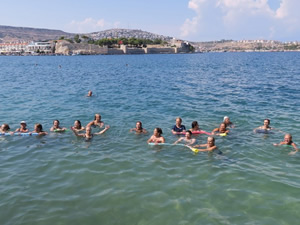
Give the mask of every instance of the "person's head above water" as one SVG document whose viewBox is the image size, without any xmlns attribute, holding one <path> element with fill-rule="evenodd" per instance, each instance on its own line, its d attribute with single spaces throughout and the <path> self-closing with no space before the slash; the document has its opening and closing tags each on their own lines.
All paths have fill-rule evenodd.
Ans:
<svg viewBox="0 0 300 225">
<path fill-rule="evenodd" d="M 185 136 L 187 139 L 191 139 L 192 133 L 189 129 L 187 132 L 186 130 Z"/>
<path fill-rule="evenodd" d="M 91 97 L 92 95 L 92 91 L 90 90 L 89 89 L 87 97 Z"/>
<path fill-rule="evenodd" d="M 54 128 L 55 127 L 59 127 L 60 122 L 58 121 L 60 120 L 54 120 L 53 123 Z"/>
<path fill-rule="evenodd" d="M 221 123 L 219 127 L 219 132 L 224 131 L 226 131 L 226 124 L 225 123 Z"/>
<path fill-rule="evenodd" d="M 215 145 L 215 138 L 210 136 L 207 138 L 207 143 L 208 147 L 211 147 Z"/>
<path fill-rule="evenodd" d="M 267 126 L 267 128 L 270 124 L 270 119 L 264 119 L 264 126 Z"/>
<path fill-rule="evenodd" d="M 182 120 L 180 117 L 177 117 L 176 120 L 176 124 L 177 126 L 181 126 Z"/>
<path fill-rule="evenodd" d="M 192 129 L 196 129 L 199 128 L 199 125 L 197 121 L 193 121 L 191 125 L 192 127 Z"/>
<path fill-rule="evenodd" d="M 99 121 L 97 122 L 101 121 L 101 115 L 99 114 L 95 114 L 94 120 Z"/>
<path fill-rule="evenodd" d="M 10 130 L 10 128 L 8 124 L 2 124 L 1 126 L 1 130 L 5 132 L 9 130 Z"/>
<path fill-rule="evenodd" d="M 136 124 L 136 129 L 139 130 L 143 130 L 142 123 L 141 121 L 137 121 Z"/>
<path fill-rule="evenodd" d="M 36 132 L 42 132 L 43 130 L 43 128 L 41 124 L 37 123 L 38 124 L 35 124 L 34 128 Z"/>
<path fill-rule="evenodd" d="M 82 126 L 80 120 L 75 120 L 74 125 L 75 128 L 77 129 L 81 129 Z"/>
<path fill-rule="evenodd" d="M 223 120 L 224 123 L 226 124 L 230 124 L 231 122 L 229 117 L 227 116 L 225 116 Z"/>
<path fill-rule="evenodd" d="M 288 144 L 292 142 L 292 135 L 290 134 L 285 134 L 284 138 L 284 142 L 288 143 Z"/>
<path fill-rule="evenodd" d="M 162 132 L 163 133 L 161 128 L 158 127 L 154 129 L 154 136 L 158 136 L 157 137 L 161 136 Z"/>
</svg>

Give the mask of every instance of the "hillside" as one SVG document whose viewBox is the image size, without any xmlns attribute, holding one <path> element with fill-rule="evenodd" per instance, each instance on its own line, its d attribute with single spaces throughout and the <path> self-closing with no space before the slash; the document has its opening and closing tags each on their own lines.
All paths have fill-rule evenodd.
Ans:
<svg viewBox="0 0 300 225">
<path fill-rule="evenodd" d="M 66 38 L 74 37 L 77 34 L 73 33 L 69 33 L 59 30 L 45 29 L 31 28 L 23 27 L 1 26 L 0 24 L 0 43 L 8 42 L 25 41 L 42 41 L 59 39 L 62 35 Z M 112 29 L 108 30 L 90 33 L 82 34 L 79 35 L 84 35 L 96 40 L 104 38 L 112 38 L 116 37 L 121 38 L 119 37 L 131 38 L 131 37 L 143 39 L 150 39 L 152 40 L 157 39 L 161 39 L 167 41 L 173 39 L 171 37 L 155 34 L 148 32 L 140 30 L 128 29 Z"/>
<path fill-rule="evenodd" d="M 172 38 L 172 37 L 156 34 L 150 32 L 134 29 L 110 29 L 108 30 L 100 31 L 87 34 L 86 35 L 96 40 L 98 39 L 109 38 L 119 38 L 123 37 L 125 38 L 129 38 L 148 39 L 152 40 L 159 39 L 166 41 L 170 41 Z"/>
<path fill-rule="evenodd" d="M 2 42 L 23 41 L 41 41 L 57 39 L 62 36 L 72 36 L 72 34 L 64 32 L 65 31 L 47 29 L 31 28 L 24 27 L 20 27 L 4 26 L 0 25 L 0 43 Z"/>
</svg>

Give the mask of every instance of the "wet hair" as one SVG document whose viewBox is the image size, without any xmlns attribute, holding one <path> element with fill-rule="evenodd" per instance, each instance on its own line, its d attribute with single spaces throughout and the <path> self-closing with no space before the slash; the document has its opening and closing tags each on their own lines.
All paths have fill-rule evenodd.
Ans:
<svg viewBox="0 0 300 225">
<path fill-rule="evenodd" d="M 141 121 L 137 121 L 136 123 L 140 123 L 141 127 L 140 126 L 140 130 L 143 130 L 142 123 Z"/>
<path fill-rule="evenodd" d="M 41 132 L 43 132 L 43 128 L 41 124 L 40 123 L 36 123 L 35 125 L 37 129 L 38 128 L 40 131 Z"/>
<path fill-rule="evenodd" d="M 185 132 L 188 133 L 191 135 L 192 135 L 192 132 L 189 130 Z"/>
<path fill-rule="evenodd" d="M 82 127 L 80 120 L 75 120 L 75 123 L 77 121 L 79 125 L 79 129 L 83 128 Z"/>
<path fill-rule="evenodd" d="M 8 124 L 3 124 L 3 129 L 6 130 L 10 130 L 10 128 Z"/>
<path fill-rule="evenodd" d="M 194 128 L 198 125 L 198 122 L 197 121 L 193 121 L 191 125 L 193 129 Z"/>
<path fill-rule="evenodd" d="M 60 124 L 59 120 L 53 120 L 53 125 L 55 121 L 59 122 L 57 123 Z"/>
<path fill-rule="evenodd" d="M 95 114 L 94 119 L 95 120 L 96 120 L 96 116 L 99 115 L 100 119 L 101 117 L 101 115 L 100 114 Z"/>
<path fill-rule="evenodd" d="M 160 135 L 163 134 L 162 129 L 158 127 L 156 128 L 155 128 Z"/>
<path fill-rule="evenodd" d="M 266 118 L 265 120 L 264 118 L 264 121 L 267 120 L 269 125 L 270 123 L 270 119 Z"/>
</svg>

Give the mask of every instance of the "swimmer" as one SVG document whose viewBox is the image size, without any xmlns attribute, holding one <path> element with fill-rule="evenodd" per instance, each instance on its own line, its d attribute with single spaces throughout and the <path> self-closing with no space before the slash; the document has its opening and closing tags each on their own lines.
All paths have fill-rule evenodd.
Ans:
<svg viewBox="0 0 300 225">
<path fill-rule="evenodd" d="M 145 134 L 148 133 L 147 130 L 142 127 L 142 122 L 141 121 L 137 121 L 136 124 L 136 128 L 134 128 L 130 129 L 130 132 L 134 132 L 135 130 L 136 134 L 141 134 L 141 133 Z"/>
<path fill-rule="evenodd" d="M 59 124 L 60 124 L 59 120 L 55 120 L 53 121 L 53 125 L 50 129 L 50 131 L 54 132 L 52 131 L 59 132 L 63 132 L 67 130 L 68 129 L 64 127 L 60 127 Z"/>
<path fill-rule="evenodd" d="M 277 144 L 273 144 L 274 146 L 287 145 L 288 145 L 292 146 L 295 150 L 294 152 L 290 152 L 289 155 L 292 155 L 298 152 L 299 150 L 297 146 L 292 140 L 292 135 L 290 134 L 285 134 L 284 139 L 284 140 Z"/>
<path fill-rule="evenodd" d="M 75 120 L 74 125 L 72 128 L 73 129 L 77 132 L 84 130 L 86 129 L 82 126 L 80 121 L 79 120 Z"/>
<path fill-rule="evenodd" d="M 176 118 L 176 123 L 172 129 L 172 133 L 175 134 L 181 134 L 185 132 L 186 130 L 185 126 L 183 125 L 182 124 L 182 119 L 179 117 Z"/>
<path fill-rule="evenodd" d="M 210 137 L 207 138 L 207 143 L 205 144 L 196 145 L 192 147 L 188 146 L 187 147 L 191 148 L 193 151 L 193 148 L 202 147 L 207 147 L 203 149 L 198 149 L 198 151 L 202 152 L 209 151 L 207 152 L 212 152 L 217 149 L 217 146 L 215 144 L 215 138 L 210 136 Z"/>
<path fill-rule="evenodd" d="M 12 135 L 15 133 L 13 132 L 8 131 L 10 130 L 10 128 L 8 124 L 2 124 L 0 128 L 0 133 L 5 134 L 6 133 L 10 133 L 8 134 Z"/>
<path fill-rule="evenodd" d="M 88 123 L 87 126 L 87 127 L 90 126 L 88 127 L 92 126 L 94 127 L 99 126 L 101 129 L 104 125 L 104 123 L 105 122 L 101 121 L 101 115 L 99 114 L 95 114 L 94 120 Z"/>
<path fill-rule="evenodd" d="M 224 124 L 225 122 L 226 127 L 233 128 L 235 127 L 233 123 L 231 122 L 229 117 L 227 116 L 225 116 L 223 120 Z"/>
<path fill-rule="evenodd" d="M 225 123 L 221 123 L 219 127 L 220 128 L 216 128 L 212 131 L 212 135 L 217 135 L 228 134 L 229 132 L 230 131 L 226 129 L 226 127 Z"/>
<path fill-rule="evenodd" d="M 188 130 L 191 131 L 193 134 L 193 132 L 197 132 L 197 134 L 204 134 L 211 135 L 211 133 L 205 131 L 200 129 L 199 125 L 197 121 L 193 121 L 191 125 L 192 127 L 192 128 Z"/>
<path fill-rule="evenodd" d="M 153 135 L 149 138 L 147 142 L 148 144 L 150 143 L 154 143 L 156 144 L 161 143 L 165 143 L 165 139 L 162 135 L 161 137 L 162 133 L 163 133 L 161 128 L 158 127 L 154 129 Z"/>
<path fill-rule="evenodd" d="M 71 130 L 74 132 L 75 136 L 79 137 L 83 137 L 87 140 L 88 140 L 92 139 L 94 135 L 100 135 L 106 132 L 110 127 L 111 126 L 106 126 L 105 129 L 104 129 L 101 131 L 97 133 L 92 133 L 92 128 L 89 126 L 87 126 L 85 130 L 87 131 L 83 134 L 78 134 L 74 128 L 72 127 L 71 126 Z"/>
<path fill-rule="evenodd" d="M 20 124 L 20 128 L 16 129 L 15 132 L 26 133 L 29 131 L 27 127 L 26 128 L 27 125 L 25 121 L 21 121 Z"/>
<path fill-rule="evenodd" d="M 278 129 L 276 129 L 272 127 L 270 127 L 270 120 L 268 119 L 264 119 L 264 125 L 256 128 L 252 131 L 257 132 L 260 130 L 262 130 L 266 132 L 266 133 L 271 130 L 276 130 L 280 132 L 284 133 L 284 132 Z"/>
<path fill-rule="evenodd" d="M 92 97 L 92 92 L 93 91 L 89 90 L 87 96 L 85 97 Z"/>
<path fill-rule="evenodd" d="M 43 135 L 47 135 L 48 133 L 44 131 L 43 132 L 43 128 L 41 124 L 37 123 L 36 125 L 35 123 L 34 129 L 31 133 L 30 131 L 29 134 L 35 133 L 39 133 L 37 134 L 42 136 Z"/>
<path fill-rule="evenodd" d="M 196 139 L 195 138 L 191 138 L 192 134 L 192 133 L 190 130 L 186 131 L 185 136 L 186 137 L 182 137 L 178 139 L 178 140 L 174 142 L 174 145 L 178 144 L 179 142 L 183 141 L 187 144 L 185 145 L 193 145 L 196 141 Z"/>
</svg>

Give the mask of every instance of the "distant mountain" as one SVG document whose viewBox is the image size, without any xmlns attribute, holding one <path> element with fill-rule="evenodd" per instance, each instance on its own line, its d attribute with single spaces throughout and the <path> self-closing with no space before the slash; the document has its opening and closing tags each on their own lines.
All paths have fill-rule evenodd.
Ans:
<svg viewBox="0 0 300 225">
<path fill-rule="evenodd" d="M 21 27 L 3 26 L 0 25 L 0 44 L 1 42 L 20 41 L 41 41 L 57 39 L 62 36 L 68 37 L 69 36 L 73 36 L 73 34 L 69 33 L 59 30 L 46 29 L 34 28 Z"/>
<path fill-rule="evenodd" d="M 59 39 L 62 35 L 66 38 L 74 37 L 77 34 L 73 33 L 69 33 L 59 30 L 46 29 L 34 28 L 21 27 L 3 26 L 0 25 L 0 42 L 27 41 L 39 41 L 54 40 Z M 144 31 L 140 30 L 128 29 L 111 29 L 102 31 L 83 34 L 79 35 L 85 35 L 95 40 L 105 38 L 118 38 L 122 37 L 129 38 L 133 37 L 137 38 L 154 40 L 155 39 L 161 39 L 167 41 L 171 40 L 172 37 L 165 36 Z"/>
<path fill-rule="evenodd" d="M 167 41 L 171 40 L 173 37 L 166 36 L 152 33 L 150 32 L 140 30 L 132 29 L 110 29 L 108 30 L 100 31 L 87 34 L 86 35 L 94 39 L 113 38 L 120 38 L 122 37 L 127 38 L 131 38 L 148 39 L 152 40 L 159 39 Z"/>
</svg>

